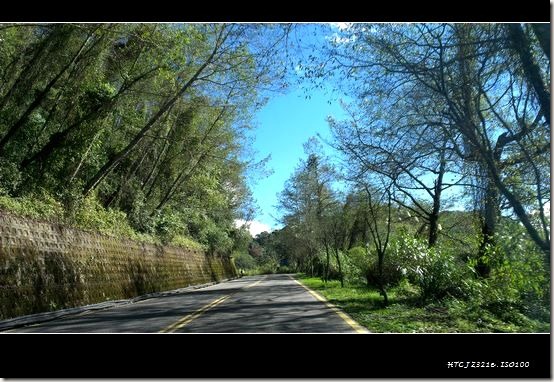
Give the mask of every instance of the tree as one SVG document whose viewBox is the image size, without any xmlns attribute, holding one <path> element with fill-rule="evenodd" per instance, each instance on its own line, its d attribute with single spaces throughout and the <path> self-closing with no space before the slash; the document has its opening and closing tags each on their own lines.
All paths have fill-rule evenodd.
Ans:
<svg viewBox="0 0 554 382">
<path fill-rule="evenodd" d="M 547 73 L 548 60 L 544 60 L 532 38 L 525 39 L 524 47 L 534 46 L 530 65 L 520 56 L 513 56 L 514 40 L 519 29 L 511 31 L 511 38 L 501 25 L 424 24 L 404 25 L 378 25 L 355 24 L 345 34 L 332 52 L 331 64 L 343 70 L 347 78 L 346 83 L 357 87 L 358 94 L 364 94 L 370 83 L 381 85 L 380 94 L 394 95 L 398 101 L 414 88 L 427 89 L 418 93 L 424 103 L 433 107 L 418 115 L 424 116 L 425 123 L 440 126 L 456 154 L 479 181 L 475 183 L 484 190 L 482 215 L 484 244 L 493 237 L 500 203 L 498 195 L 505 199 L 514 215 L 522 222 L 532 240 L 545 252 L 545 261 L 549 262 L 549 235 L 545 218 L 539 218 L 539 225 L 533 224 L 534 211 L 543 211 L 548 200 L 549 188 L 544 181 L 544 158 L 548 156 L 549 138 L 545 133 L 549 130 L 549 121 L 541 104 L 541 86 L 535 73 Z M 537 185 L 533 198 L 523 198 L 522 194 L 528 194 L 527 180 L 516 181 L 509 174 L 516 171 Z M 524 175 L 518 169 L 528 165 L 531 171 Z M 528 27 L 527 36 L 532 32 Z"/>
<path fill-rule="evenodd" d="M 302 160 L 298 166 L 295 172 L 287 182 L 284 189 L 279 196 L 279 203 L 283 213 L 282 223 L 293 230 L 303 244 L 302 248 L 305 252 L 310 266 L 309 271 L 311 275 L 315 274 L 315 268 L 318 254 L 322 245 L 325 250 L 326 257 L 324 274 L 324 278 L 328 279 L 330 263 L 330 242 L 324 227 L 326 216 L 330 208 L 337 203 L 331 185 L 334 178 L 332 168 L 320 154 L 322 147 L 313 137 L 304 146 L 308 160 Z"/>
<path fill-rule="evenodd" d="M 385 257 L 389 247 L 392 229 L 393 196 L 391 190 L 391 184 L 384 182 L 382 178 L 376 182 L 372 182 L 362 175 L 355 180 L 358 189 L 365 197 L 360 200 L 364 218 L 378 262 L 378 286 L 385 305 L 388 305 L 388 301 L 387 286 L 384 269 L 385 263 Z M 367 256 L 371 256 L 369 241 L 366 245 L 366 252 Z"/>
<path fill-rule="evenodd" d="M 387 177 L 391 182 L 398 195 L 393 198 L 395 202 L 410 210 L 423 221 L 420 231 L 427 227 L 429 247 L 435 246 L 438 238 L 440 213 L 444 203 L 443 198 L 444 191 L 463 183 L 465 176 L 455 176 L 456 167 L 454 153 L 440 127 L 432 124 L 427 124 L 424 118 L 419 116 L 417 110 L 407 114 L 406 109 L 411 105 L 401 105 L 397 102 L 395 111 L 381 112 L 379 110 L 387 107 L 381 99 L 370 107 L 366 99 L 359 107 L 359 116 L 350 111 L 351 120 L 344 121 L 328 120 L 333 136 L 332 146 L 343 154 L 347 163 L 355 162 L 363 168 L 362 172 L 375 172 Z M 448 174 L 448 181 L 444 178 Z"/>
<path fill-rule="evenodd" d="M 245 139 L 254 111 L 265 102 L 264 91 L 281 87 L 282 77 L 276 53 L 287 33 L 287 28 L 231 24 L 24 24 L 1 26 L 0 34 L 0 188 L 11 196 L 30 197 L 44 193 L 52 195 L 65 205 L 65 218 L 73 224 L 87 205 L 126 217 L 134 229 L 142 233 L 155 235 L 165 243 L 173 240 L 185 242 L 191 237 L 209 247 L 220 246 L 221 251 L 231 250 L 230 239 L 233 235 L 234 220 L 251 214 L 253 201 L 245 176 L 255 165 Z"/>
</svg>

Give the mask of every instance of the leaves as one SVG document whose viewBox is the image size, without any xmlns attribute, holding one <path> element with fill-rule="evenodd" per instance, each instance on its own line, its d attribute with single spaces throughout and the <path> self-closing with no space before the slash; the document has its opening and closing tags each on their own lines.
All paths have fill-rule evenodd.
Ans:
<svg viewBox="0 0 554 382">
<path fill-rule="evenodd" d="M 11 197 L 24 194 L 32 198 L 43 188 L 51 195 L 58 195 L 74 224 L 126 236 L 142 233 L 153 235 L 166 242 L 176 241 L 185 243 L 192 238 L 223 251 L 229 250 L 229 235 L 234 222 L 252 201 L 244 176 L 251 161 L 241 140 L 256 107 L 262 103 L 257 88 L 270 84 L 273 79 L 267 56 L 272 42 L 255 37 L 259 28 L 253 25 L 198 24 L 57 24 L 53 25 L 17 26 L 0 29 L 0 160 L 0 185 Z M 248 45 L 258 41 L 260 54 L 253 54 Z"/>
</svg>

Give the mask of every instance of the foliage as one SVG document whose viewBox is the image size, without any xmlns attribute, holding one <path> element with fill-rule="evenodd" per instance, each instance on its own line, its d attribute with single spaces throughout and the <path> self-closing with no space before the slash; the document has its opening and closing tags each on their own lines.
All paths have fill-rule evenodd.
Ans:
<svg viewBox="0 0 554 382">
<path fill-rule="evenodd" d="M 205 250 L 205 246 L 204 246 L 193 239 L 189 237 L 181 235 L 177 235 L 172 238 L 170 244 L 190 249 L 203 250 Z"/>
<path fill-rule="evenodd" d="M 0 30 L 0 208 L 34 218 L 55 220 L 86 229 L 156 243 L 166 243 L 234 255 L 239 267 L 258 273 L 301 271 L 321 278 L 333 289 L 337 278 L 348 294 L 348 283 L 378 287 L 386 305 L 390 288 L 391 312 L 406 318 L 429 313 L 448 322 L 439 328 L 485 331 L 528 329 L 550 317 L 550 222 L 547 209 L 550 199 L 550 60 L 538 25 L 394 24 L 369 25 L 360 23 L 336 31 L 321 53 L 296 66 L 313 85 L 333 74 L 353 102 L 343 105 L 349 117 L 344 121 L 329 117 L 330 143 L 339 161 L 326 157 L 320 140 L 312 136 L 304 146 L 305 153 L 279 195 L 282 229 L 252 237 L 244 228 L 235 228 L 235 221 L 251 219 L 254 209 L 249 184 L 257 168 L 249 148 L 251 118 L 264 101 L 263 90 L 282 81 L 280 42 L 287 42 L 288 27 L 245 24 L 9 24 Z M 362 297 L 354 304 L 375 306 L 374 291 L 358 290 Z M 418 302 L 417 310 L 393 305 L 401 298 Z M 402 330 L 428 330 L 424 323 L 402 323 Z M 483 326 L 467 323 L 465 312 L 472 320 L 482 314 Z M 442 313 L 445 309 L 457 319 L 457 325 Z"/>
<path fill-rule="evenodd" d="M 548 220 L 542 208 L 550 198 L 549 169 L 550 93 L 549 58 L 537 30 L 530 25 L 511 25 L 427 24 L 377 25 L 355 24 L 337 33 L 337 39 L 344 42 L 331 44 L 317 74 L 331 70 L 340 74 L 340 86 L 356 99 L 347 109 L 352 118 L 346 121 L 329 120 L 335 138 L 334 144 L 348 160 L 351 168 L 362 166 L 368 170 L 391 178 L 398 192 L 397 201 L 428 220 L 430 233 L 437 227 L 435 214 L 417 200 L 415 190 L 422 190 L 427 199 L 432 199 L 433 209 L 440 209 L 442 201 L 441 191 L 458 184 L 470 190 L 474 211 L 479 212 L 483 237 L 488 242 L 494 235 L 501 207 L 509 208 L 523 225 L 531 238 L 548 258 L 550 253 Z M 442 175 L 451 177 L 447 183 Z M 434 245 L 430 234 L 429 244 Z"/>
<path fill-rule="evenodd" d="M 213 252 L 217 250 L 223 253 L 228 251 L 232 248 L 233 242 L 229 237 L 226 231 L 217 226 L 212 222 L 201 231 L 199 239 L 200 242 L 208 246 L 209 250 Z"/>
<path fill-rule="evenodd" d="M 346 256 L 353 268 L 349 271 L 350 275 L 349 280 L 355 282 L 361 280 L 365 281 L 366 285 L 378 289 L 381 277 L 378 265 L 378 259 L 375 254 L 362 247 L 357 246 L 350 249 Z M 393 286 L 399 283 L 403 276 L 403 275 L 396 261 L 390 255 L 385 257 L 383 267 L 383 281 L 386 286 Z"/>
<path fill-rule="evenodd" d="M 278 268 L 277 264 L 271 261 L 267 261 L 259 265 L 255 270 L 254 274 L 272 274 L 277 273 Z"/>
<path fill-rule="evenodd" d="M 347 281 L 354 282 L 365 279 L 367 274 L 369 273 L 373 262 L 372 262 L 364 248 L 360 246 L 356 246 L 348 250 L 346 257 L 346 267 Z"/>
<path fill-rule="evenodd" d="M 341 287 L 338 281 L 324 282 L 318 278 L 300 275 L 299 279 L 306 285 L 321 294 L 331 302 L 342 309 L 360 324 L 375 333 L 479 333 L 506 332 L 510 333 L 537 332 L 549 333 L 550 329 L 549 320 L 543 320 L 531 319 L 518 313 L 516 321 L 513 316 L 501 318 L 490 311 L 478 305 L 455 299 L 447 299 L 440 303 L 430 303 L 423 307 L 412 297 L 414 292 L 408 283 L 402 282 L 399 286 L 389 289 L 389 305 L 384 307 L 379 292 L 375 289 L 359 284 L 351 284 Z"/>
<path fill-rule="evenodd" d="M 233 252 L 233 255 L 236 267 L 240 270 L 251 270 L 255 268 L 256 266 L 256 262 L 254 258 L 247 253 L 238 251 L 237 252 Z"/>
<path fill-rule="evenodd" d="M 437 248 L 428 248 L 427 244 L 415 238 L 409 237 L 402 237 L 394 244 L 394 250 L 400 271 L 415 285 L 419 286 L 421 293 L 421 297 L 424 301 L 429 300 L 438 300 L 448 297 L 461 297 L 466 296 L 471 283 L 472 269 L 466 265 L 460 262 L 451 254 L 444 250 Z"/>
<path fill-rule="evenodd" d="M 139 238 L 143 239 L 146 237 L 139 237 L 129 224 L 125 212 L 109 209 L 104 209 L 100 203 L 93 197 L 86 197 L 75 215 L 75 222 L 78 227 L 99 232 L 110 235 L 139 239 Z"/>
<path fill-rule="evenodd" d="M 264 103 L 260 88 L 270 88 L 279 75 L 272 65 L 274 42 L 264 40 L 258 25 L 218 24 L 42 24 L 24 25 L 10 24 L 0 28 L 0 176 L 1 206 L 14 212 L 38 218 L 56 218 L 74 226 L 152 242 L 171 243 L 229 253 L 234 245 L 232 235 L 234 221 L 251 209 L 252 199 L 245 178 L 253 161 L 244 139 L 254 111 Z M 278 37 L 281 29 L 273 27 L 273 37 Z"/>
<path fill-rule="evenodd" d="M 490 277 L 482 282 L 482 287 L 474 302 L 486 307 L 496 314 L 502 317 L 510 316 L 519 317 L 523 314 L 536 319 L 550 320 L 550 277 L 549 272 L 544 263 L 544 259 L 539 248 L 531 241 L 527 237 L 525 230 L 517 223 L 508 220 L 503 222 L 496 238 L 497 246 L 487 248 L 488 259 L 494 263 Z"/>
<path fill-rule="evenodd" d="M 57 201 L 49 194 L 43 190 L 42 191 L 32 196 L 24 196 L 13 198 L 5 194 L 0 194 L 0 208 L 19 215 L 38 219 L 63 221 L 64 209 L 61 203 Z"/>
</svg>

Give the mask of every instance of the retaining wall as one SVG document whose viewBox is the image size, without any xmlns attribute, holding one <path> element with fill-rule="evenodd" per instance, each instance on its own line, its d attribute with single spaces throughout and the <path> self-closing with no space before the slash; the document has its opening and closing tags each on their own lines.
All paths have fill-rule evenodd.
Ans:
<svg viewBox="0 0 554 382">
<path fill-rule="evenodd" d="M 19 217 L 0 211 L 0 319 L 117 299 L 129 298 L 147 293 L 169 290 L 216 281 L 236 276 L 236 270 L 230 257 L 206 254 L 202 251 L 185 249 L 180 247 L 155 245 L 117 238 L 68 227 L 62 225 Z"/>
</svg>

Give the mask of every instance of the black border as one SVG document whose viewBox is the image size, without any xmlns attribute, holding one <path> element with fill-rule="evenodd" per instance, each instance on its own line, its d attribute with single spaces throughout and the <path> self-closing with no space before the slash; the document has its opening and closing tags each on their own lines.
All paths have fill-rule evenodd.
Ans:
<svg viewBox="0 0 554 382">
<path fill-rule="evenodd" d="M 97 0 L 92 2 L 70 3 L 38 2 L 31 4 L 24 2 L 11 2 L 9 7 L 3 7 L 0 17 L 0 22 L 189 22 L 322 22 L 345 21 L 390 22 L 550 22 L 550 8 L 546 1 L 510 2 L 495 0 L 489 1 L 473 0 L 440 2 L 407 0 L 363 2 L 328 2 L 315 1 L 243 2 L 200 2 L 174 1 L 142 2 Z"/>
<path fill-rule="evenodd" d="M 5 334 L 0 336 L 0 358 L 4 377 L 29 378 L 218 378 L 479 378 L 551 378 L 550 363 L 550 334 L 375 334 L 359 335 L 271 334 L 267 335 L 170 334 L 89 335 L 81 334 Z M 447 367 L 449 362 L 481 361 L 486 362 L 518 361 L 531 362 L 528 368 L 475 367 L 461 368 Z"/>
<path fill-rule="evenodd" d="M 354 378 L 551 378 L 550 334 L 424 334 L 316 335 L 205 335 L 84 335 L 46 335 L 0 334 L 0 362 L 4 377 L 33 378 L 98 378 L 103 377 L 150 378 L 170 377 L 191 378 Z M 0 22 L 320 22 L 343 21 L 389 22 L 550 22 L 551 5 L 547 8 L 546 2 L 467 1 L 438 2 L 402 1 L 355 3 L 339 3 L 334 8 L 318 3 L 285 2 L 238 4 L 234 2 L 193 4 L 189 2 L 168 2 L 144 3 L 100 0 L 81 4 L 42 2 L 35 4 L 14 1 L 0 13 Z M 529 368 L 448 368 L 448 361 L 528 361 L 533 365 Z"/>
</svg>

